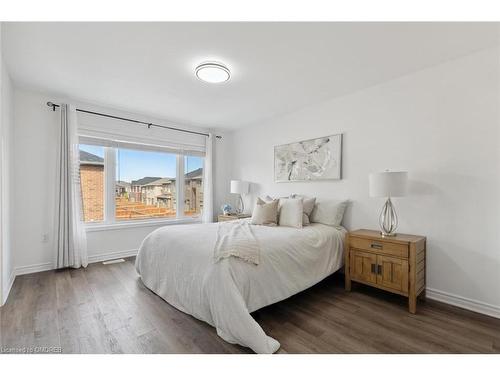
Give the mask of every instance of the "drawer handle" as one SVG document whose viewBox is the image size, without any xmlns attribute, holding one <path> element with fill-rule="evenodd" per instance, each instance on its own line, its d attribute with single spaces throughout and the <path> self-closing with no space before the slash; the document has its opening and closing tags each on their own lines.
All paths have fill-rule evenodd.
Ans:
<svg viewBox="0 0 500 375">
<path fill-rule="evenodd" d="M 371 243 L 371 248 L 378 249 L 382 249 L 383 247 L 383 245 L 378 243 Z"/>
</svg>

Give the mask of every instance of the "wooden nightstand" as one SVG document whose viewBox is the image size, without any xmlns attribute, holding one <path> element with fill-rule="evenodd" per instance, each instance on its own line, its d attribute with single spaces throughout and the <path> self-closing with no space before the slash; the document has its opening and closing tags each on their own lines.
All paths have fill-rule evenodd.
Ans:
<svg viewBox="0 0 500 375">
<path fill-rule="evenodd" d="M 250 214 L 237 214 L 225 215 L 222 214 L 218 215 L 218 222 L 229 221 L 252 217 L 251 216 Z"/>
<path fill-rule="evenodd" d="M 351 291 L 351 281 L 358 282 L 408 297 L 410 313 L 416 313 L 416 300 L 419 295 L 425 298 L 426 256 L 426 238 L 421 236 L 401 234 L 391 237 L 384 237 L 377 231 L 361 229 L 347 233 L 345 248 L 345 287 L 347 291 Z"/>
</svg>

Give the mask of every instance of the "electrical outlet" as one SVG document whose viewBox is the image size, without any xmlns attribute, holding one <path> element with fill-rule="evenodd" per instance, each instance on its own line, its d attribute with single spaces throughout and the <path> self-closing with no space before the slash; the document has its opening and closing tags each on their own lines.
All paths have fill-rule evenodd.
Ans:
<svg viewBox="0 0 500 375">
<path fill-rule="evenodd" d="M 47 233 L 43 233 L 45 234 L 42 234 L 42 243 L 47 243 L 49 239 L 49 237 Z"/>
</svg>

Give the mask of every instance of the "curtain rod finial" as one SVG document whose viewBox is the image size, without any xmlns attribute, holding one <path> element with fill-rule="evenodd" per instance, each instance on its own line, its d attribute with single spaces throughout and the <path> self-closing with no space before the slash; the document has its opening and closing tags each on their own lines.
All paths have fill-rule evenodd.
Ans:
<svg viewBox="0 0 500 375">
<path fill-rule="evenodd" d="M 54 102 L 49 101 L 45 104 L 47 104 L 47 106 L 52 107 L 52 110 L 55 111 L 57 106 L 58 108 L 59 106 L 59 105 L 52 103 Z"/>
</svg>

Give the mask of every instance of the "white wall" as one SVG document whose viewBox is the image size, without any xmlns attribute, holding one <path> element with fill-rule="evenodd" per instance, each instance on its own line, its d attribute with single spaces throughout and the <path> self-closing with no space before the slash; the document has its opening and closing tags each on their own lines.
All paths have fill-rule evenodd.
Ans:
<svg viewBox="0 0 500 375">
<path fill-rule="evenodd" d="M 164 120 L 151 118 L 143 115 L 128 113 L 85 103 L 80 103 L 53 95 L 16 87 L 14 93 L 15 130 L 14 135 L 15 154 L 14 175 L 15 190 L 13 199 L 15 206 L 14 229 L 14 261 L 17 274 L 34 272 L 53 268 L 56 254 L 53 243 L 54 219 L 56 140 L 57 129 L 60 117 L 59 111 L 53 112 L 44 104 L 48 101 L 62 101 L 75 103 L 79 107 L 127 117 L 138 118 L 160 124 L 167 124 Z M 88 252 L 90 261 L 97 261 L 108 258 L 131 255 L 139 246 L 146 235 L 159 226 L 157 224 L 135 228 L 116 228 L 103 231 L 88 231 Z M 157 137 L 165 137 L 171 140 L 179 141 L 182 133 L 174 133 L 159 129 L 148 129 L 112 120 L 105 120 L 94 116 L 82 115 L 79 122 L 88 128 L 93 127 L 99 130 L 109 130 L 123 134 Z M 184 136 L 182 138 L 183 142 L 193 143 L 200 142 L 200 136 Z M 224 141 L 217 141 L 215 153 L 219 155 L 218 148 Z M 43 235 L 48 235 L 48 242 L 42 242 Z M 204 129 L 189 127 L 193 130 L 208 131 Z"/>
<path fill-rule="evenodd" d="M 345 221 L 347 228 L 378 228 L 378 214 L 384 200 L 368 198 L 368 174 L 373 171 L 392 170 L 408 170 L 411 181 L 411 196 L 394 201 L 401 219 L 399 231 L 428 236 L 428 296 L 500 316 L 500 194 L 500 125 L 499 112 L 500 98 L 499 49 L 493 47 L 356 93 L 317 104 L 288 115 L 237 131 L 234 135 L 233 164 L 233 176 L 253 182 L 253 195 L 300 193 L 323 198 L 350 198 L 353 202 Z M 277 184 L 273 182 L 273 146 L 336 133 L 344 133 L 343 156 L 343 180 L 337 181 Z"/>
<path fill-rule="evenodd" d="M 10 77 L 3 60 L 1 42 L 1 29 L 2 25 L 0 23 L 0 90 L 1 94 L 0 107 L 0 305 L 2 305 L 6 300 L 14 278 L 14 272 L 12 257 L 12 228 L 11 224 L 12 216 L 11 204 L 12 180 L 12 156 L 13 150 L 12 146 L 13 130 L 12 97 L 12 86 Z"/>
</svg>

